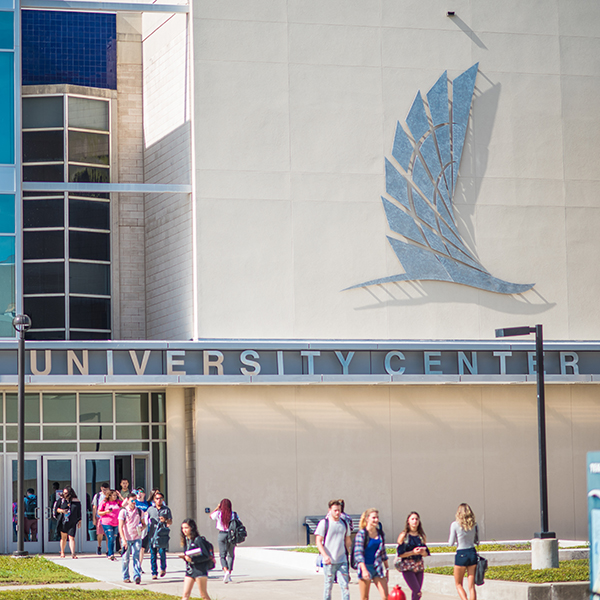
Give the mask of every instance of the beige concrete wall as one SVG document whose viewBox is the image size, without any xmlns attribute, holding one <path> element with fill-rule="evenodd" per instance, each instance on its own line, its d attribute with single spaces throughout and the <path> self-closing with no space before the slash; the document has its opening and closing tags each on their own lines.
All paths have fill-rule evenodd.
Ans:
<svg viewBox="0 0 600 600">
<path fill-rule="evenodd" d="M 535 385 L 471 386 L 306 386 L 198 387 L 196 393 L 197 453 L 198 518 L 202 532 L 217 538 L 211 521 L 202 518 L 202 507 L 213 507 L 224 497 L 229 497 L 249 530 L 248 544 L 304 544 L 305 534 L 301 524 L 305 515 L 324 513 L 329 498 L 344 497 L 349 513 L 359 513 L 371 506 L 378 506 L 390 542 L 397 536 L 409 511 L 419 510 L 430 541 L 445 542 L 458 504 L 467 501 L 476 513 L 484 539 L 530 539 L 540 528 L 539 510 L 536 396 Z M 598 426 L 600 422 L 600 397 L 594 385 L 547 385 L 547 423 L 550 527 L 563 539 L 587 539 L 585 452 L 598 449 Z"/>
<path fill-rule="evenodd" d="M 256 2 L 206 0 L 194 3 L 196 176 L 197 182 L 200 337 L 364 338 L 491 338 L 496 327 L 542 322 L 550 339 L 597 339 L 600 335 L 600 314 L 593 309 L 600 291 L 595 269 L 600 256 L 595 233 L 600 225 L 600 171 L 597 160 L 600 119 L 595 100 L 600 84 L 600 67 L 595 58 L 599 45 L 600 4 L 591 1 L 511 2 L 500 9 L 492 0 L 461 0 L 450 7 L 429 0 L 349 0 L 345 3 L 272 0 Z M 455 201 L 459 231 L 492 275 L 515 283 L 536 283 L 534 289 L 521 295 L 506 296 L 441 282 L 405 283 L 342 292 L 363 281 L 403 272 L 385 237 L 389 232 L 380 197 L 385 192 L 384 157 L 390 157 L 396 121 L 405 119 L 418 89 L 425 93 L 446 69 L 451 80 L 478 61 L 480 68 Z M 457 12 L 453 20 L 445 15 L 449 8 Z"/>
<path fill-rule="evenodd" d="M 188 40 L 186 30 L 186 15 L 161 15 L 145 14 L 143 18 L 144 100 L 144 174 L 146 183 L 173 184 L 187 184 L 191 183 L 190 94 L 190 82 L 188 64 Z M 192 291 L 193 246 L 192 231 L 192 204 L 189 194 L 147 194 L 145 204 L 147 339 L 190 339 L 192 335 L 193 306 Z"/>
</svg>

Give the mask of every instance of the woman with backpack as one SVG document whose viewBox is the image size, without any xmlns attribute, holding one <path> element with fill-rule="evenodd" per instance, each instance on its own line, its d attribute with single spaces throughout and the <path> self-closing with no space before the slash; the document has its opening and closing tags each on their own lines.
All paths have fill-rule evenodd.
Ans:
<svg viewBox="0 0 600 600">
<path fill-rule="evenodd" d="M 100 523 L 107 540 L 107 555 L 109 560 L 115 561 L 115 541 L 118 536 L 118 519 L 122 503 L 117 490 L 109 490 L 106 499 L 101 502 L 97 510 L 97 514 L 100 518 Z"/>
<path fill-rule="evenodd" d="M 359 525 L 359 530 L 355 538 L 354 551 L 354 561 L 357 567 L 359 582 L 359 589 L 361 600 L 368 600 L 371 582 L 375 584 L 379 591 L 382 600 L 388 600 L 388 581 L 389 573 L 388 558 L 385 547 L 385 539 L 379 525 L 379 510 L 372 508 L 367 510 L 362 514 Z"/>
<path fill-rule="evenodd" d="M 418 600 L 422 594 L 421 589 L 423 584 L 424 568 L 424 564 L 423 557 L 431 554 L 426 546 L 426 536 L 422 526 L 419 514 L 413 511 L 408 515 L 404 529 L 400 534 L 398 538 L 397 557 L 395 564 L 396 568 L 401 572 L 412 593 L 412 600 Z"/>
<path fill-rule="evenodd" d="M 216 523 L 216 527 L 218 531 L 218 540 L 220 561 L 224 573 L 223 582 L 227 583 L 232 581 L 231 574 L 233 567 L 235 555 L 235 543 L 229 540 L 228 532 L 231 520 L 238 518 L 236 513 L 232 511 L 232 505 L 230 499 L 224 498 L 210 516 Z"/>
<path fill-rule="evenodd" d="M 211 545 L 198 533 L 197 526 L 193 519 L 185 519 L 181 526 L 181 544 L 184 549 L 183 553 L 177 555 L 186 561 L 186 573 L 184 579 L 184 583 L 182 600 L 189 600 L 195 582 L 197 581 L 201 599 L 206 600 L 211 600 L 207 590 L 208 571 L 214 568 L 215 563 Z"/>
<path fill-rule="evenodd" d="M 451 524 L 449 542 L 450 546 L 456 545 L 457 549 L 455 557 L 454 575 L 456 588 L 461 600 L 468 600 L 463 584 L 464 577 L 466 570 L 468 578 L 469 600 L 476 600 L 475 575 L 477 564 L 477 553 L 475 547 L 479 542 L 478 535 L 478 530 L 473 511 L 467 503 L 461 503 L 458 508 L 455 516 L 456 520 Z"/>
<path fill-rule="evenodd" d="M 81 504 L 75 492 L 71 486 L 65 486 L 61 500 L 57 506 L 56 511 L 58 516 L 57 525 L 57 530 L 60 534 L 60 557 L 64 559 L 67 540 L 68 540 L 72 558 L 76 560 L 75 547 L 75 537 L 77 528 L 81 527 L 82 513 Z"/>
</svg>

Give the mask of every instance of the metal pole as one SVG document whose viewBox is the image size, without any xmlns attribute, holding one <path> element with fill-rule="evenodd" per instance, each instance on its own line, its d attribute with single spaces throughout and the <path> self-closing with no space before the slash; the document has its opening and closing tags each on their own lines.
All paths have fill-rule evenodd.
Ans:
<svg viewBox="0 0 600 600">
<path fill-rule="evenodd" d="M 547 463 L 546 448 L 546 432 L 544 370 L 543 333 L 542 324 L 535 325 L 536 345 L 537 383 L 538 436 L 539 456 L 539 471 L 540 505 L 541 533 L 535 537 L 546 538 L 551 538 L 555 537 L 555 532 L 549 532 L 548 517 Z"/>
<path fill-rule="evenodd" d="M 18 348 L 18 463 L 17 486 L 17 518 L 18 522 L 17 549 L 16 555 L 22 556 L 29 554 L 24 549 L 24 479 L 25 475 L 24 470 L 25 463 L 24 454 L 24 423 L 25 419 L 24 394 L 25 358 L 25 348 L 24 340 L 25 330 L 19 331 Z"/>
</svg>

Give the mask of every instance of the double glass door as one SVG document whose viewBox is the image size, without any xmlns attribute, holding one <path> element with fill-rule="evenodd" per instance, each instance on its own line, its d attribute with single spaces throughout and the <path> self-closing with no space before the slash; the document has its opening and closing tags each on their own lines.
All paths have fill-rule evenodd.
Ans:
<svg viewBox="0 0 600 600">
<path fill-rule="evenodd" d="M 57 530 L 55 504 L 67 484 L 74 489 L 82 504 L 82 520 L 76 536 L 77 552 L 95 552 L 97 545 L 97 535 L 94 523 L 92 499 L 105 481 L 113 489 L 121 484 L 119 477 L 130 479 L 131 487 L 145 487 L 147 468 L 147 456 L 127 456 L 101 455 L 94 453 L 93 455 L 65 456 L 26 456 L 25 462 L 24 503 L 25 518 L 24 531 L 24 547 L 30 554 L 59 552 L 60 534 Z M 11 506 L 7 548 L 10 553 L 17 549 L 18 504 L 17 491 L 17 459 L 15 455 L 7 455 L 7 469 L 11 476 L 10 496 L 7 506 Z M 121 474 L 115 479 L 115 470 L 122 470 L 124 465 L 130 464 L 132 468 L 126 472 L 130 477 Z"/>
</svg>

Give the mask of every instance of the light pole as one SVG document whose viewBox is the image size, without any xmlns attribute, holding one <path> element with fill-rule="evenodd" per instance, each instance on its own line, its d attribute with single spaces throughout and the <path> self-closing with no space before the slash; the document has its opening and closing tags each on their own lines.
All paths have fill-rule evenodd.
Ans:
<svg viewBox="0 0 600 600">
<path fill-rule="evenodd" d="M 527 335 L 535 332 L 536 340 L 536 363 L 538 430 L 539 476 L 541 532 L 535 532 L 534 537 L 540 540 L 547 540 L 551 543 L 538 545 L 532 544 L 532 569 L 541 568 L 558 567 L 558 545 L 555 532 L 549 531 L 548 520 L 547 462 L 546 447 L 544 366 L 543 335 L 543 328 L 540 323 L 533 327 L 514 327 L 495 330 L 496 337 L 507 337 Z M 536 558 L 536 545 L 539 551 Z M 544 566 L 536 566 L 535 562 Z"/>
<path fill-rule="evenodd" d="M 19 335 L 18 342 L 18 359 L 17 363 L 18 381 L 18 458 L 17 481 L 17 515 L 18 523 L 17 550 L 12 554 L 15 556 L 27 556 L 28 552 L 24 550 L 24 468 L 25 464 L 24 457 L 24 431 L 25 411 L 24 407 L 25 367 L 25 333 L 31 326 L 31 320 L 29 315 L 21 314 L 14 317 L 12 324 L 14 328 Z"/>
</svg>

